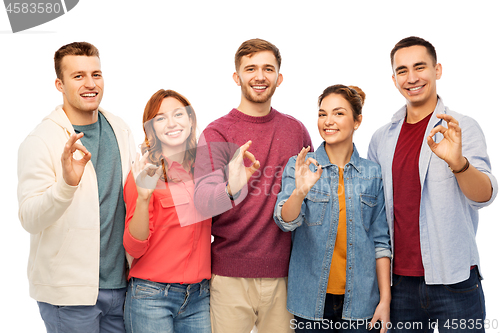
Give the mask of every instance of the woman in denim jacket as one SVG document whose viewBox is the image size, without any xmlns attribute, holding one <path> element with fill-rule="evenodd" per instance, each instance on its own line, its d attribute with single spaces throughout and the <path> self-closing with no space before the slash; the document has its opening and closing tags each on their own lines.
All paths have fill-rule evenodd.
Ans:
<svg viewBox="0 0 500 333">
<path fill-rule="evenodd" d="M 318 129 L 324 141 L 316 152 L 309 154 L 309 147 L 304 149 L 295 157 L 290 158 L 282 175 L 282 188 L 275 207 L 275 221 L 283 231 L 293 231 L 292 238 L 293 242 L 289 268 L 287 309 L 296 316 L 290 325 L 298 332 L 328 332 L 367 331 L 371 326 L 385 333 L 390 311 L 390 241 L 385 211 L 381 170 L 378 164 L 360 157 L 353 143 L 353 135 L 361 123 L 362 117 L 361 112 L 365 95 L 359 88 L 335 85 L 327 88 L 319 98 Z"/>
</svg>

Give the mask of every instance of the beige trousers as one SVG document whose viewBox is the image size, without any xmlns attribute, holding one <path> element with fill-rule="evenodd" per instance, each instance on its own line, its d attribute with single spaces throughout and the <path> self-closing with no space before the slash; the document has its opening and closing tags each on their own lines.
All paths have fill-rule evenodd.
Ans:
<svg viewBox="0 0 500 333">
<path fill-rule="evenodd" d="M 294 332 L 290 322 L 293 317 L 286 309 L 286 294 L 287 278 L 240 278 L 220 276 L 212 274 L 210 289 L 210 310 L 212 329 L 212 333 L 250 333 L 255 325 L 260 333 L 289 333 Z"/>
</svg>

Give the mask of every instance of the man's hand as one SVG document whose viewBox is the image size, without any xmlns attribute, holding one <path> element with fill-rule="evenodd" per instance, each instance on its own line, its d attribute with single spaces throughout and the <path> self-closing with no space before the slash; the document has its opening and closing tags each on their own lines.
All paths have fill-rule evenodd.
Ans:
<svg viewBox="0 0 500 333">
<path fill-rule="evenodd" d="M 81 144 L 77 143 L 78 140 L 84 136 L 83 132 L 78 134 L 72 134 L 69 139 L 65 145 L 63 152 L 61 156 L 61 160 L 63 173 L 63 178 L 68 185 L 73 186 L 77 186 L 80 181 L 87 163 L 91 158 L 91 153 Z M 80 159 L 76 159 L 72 156 L 77 150 L 81 151 L 84 156 Z"/>
<path fill-rule="evenodd" d="M 233 195 L 240 191 L 248 182 L 253 173 L 260 168 L 260 162 L 256 160 L 253 154 L 248 151 L 249 148 L 252 142 L 248 141 L 237 150 L 234 155 L 228 166 L 228 180 L 227 191 L 229 195 Z M 249 167 L 245 167 L 243 161 L 247 157 L 252 163 Z"/>
<path fill-rule="evenodd" d="M 454 170 L 460 170 L 466 165 L 466 161 L 462 154 L 462 146 L 461 129 L 457 120 L 451 116 L 446 114 L 438 114 L 436 117 L 447 121 L 448 129 L 441 125 L 434 127 L 429 134 L 427 138 L 427 142 L 430 148 L 438 157 L 442 159 Z M 437 133 L 441 133 L 444 137 L 438 144 L 433 140 L 433 136 Z"/>
</svg>

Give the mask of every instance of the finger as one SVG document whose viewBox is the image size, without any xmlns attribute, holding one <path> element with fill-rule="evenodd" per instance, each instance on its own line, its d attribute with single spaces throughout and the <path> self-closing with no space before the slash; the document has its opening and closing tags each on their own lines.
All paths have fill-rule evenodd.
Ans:
<svg viewBox="0 0 500 333">
<path fill-rule="evenodd" d="M 439 132 L 440 133 L 444 134 L 446 132 L 447 128 L 443 127 L 445 126 L 439 125 L 435 127 L 430 131 L 429 136 L 434 136 L 435 134 Z"/>
<path fill-rule="evenodd" d="M 311 164 L 313 164 L 318 167 L 320 166 L 318 162 L 314 159 L 310 157 L 305 161 L 307 162 L 305 162 L 308 167 Z"/>
<path fill-rule="evenodd" d="M 241 147 L 240 145 L 239 152 L 240 154 L 244 155 L 247 150 L 248 150 L 252 143 L 252 141 L 250 140 L 248 141 L 244 144 Z"/>
<path fill-rule="evenodd" d="M 437 145 L 436 143 L 431 135 L 430 134 L 427 138 L 427 143 L 429 147 L 432 150 L 430 151 L 434 151 L 434 150 Z"/>
<path fill-rule="evenodd" d="M 448 114 L 437 114 L 436 117 L 444 120 L 448 123 L 454 123 L 458 125 L 458 121 L 455 118 Z"/>
<path fill-rule="evenodd" d="M 254 155 L 250 152 L 249 151 L 245 151 L 244 155 L 243 156 L 244 158 L 248 158 L 252 163 L 255 163 L 256 159 Z"/>
</svg>

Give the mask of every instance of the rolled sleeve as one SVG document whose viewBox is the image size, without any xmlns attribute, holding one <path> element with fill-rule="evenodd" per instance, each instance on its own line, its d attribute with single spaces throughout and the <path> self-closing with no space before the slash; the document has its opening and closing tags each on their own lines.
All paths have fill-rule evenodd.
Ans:
<svg viewBox="0 0 500 333">
<path fill-rule="evenodd" d="M 302 224 L 303 220 L 302 211 L 297 218 L 292 221 L 287 222 L 282 219 L 282 213 L 281 215 L 282 208 L 286 200 L 282 200 L 276 204 L 274 216 L 275 221 L 280 229 L 286 232 L 288 231 L 292 231 L 294 230 Z"/>
</svg>

